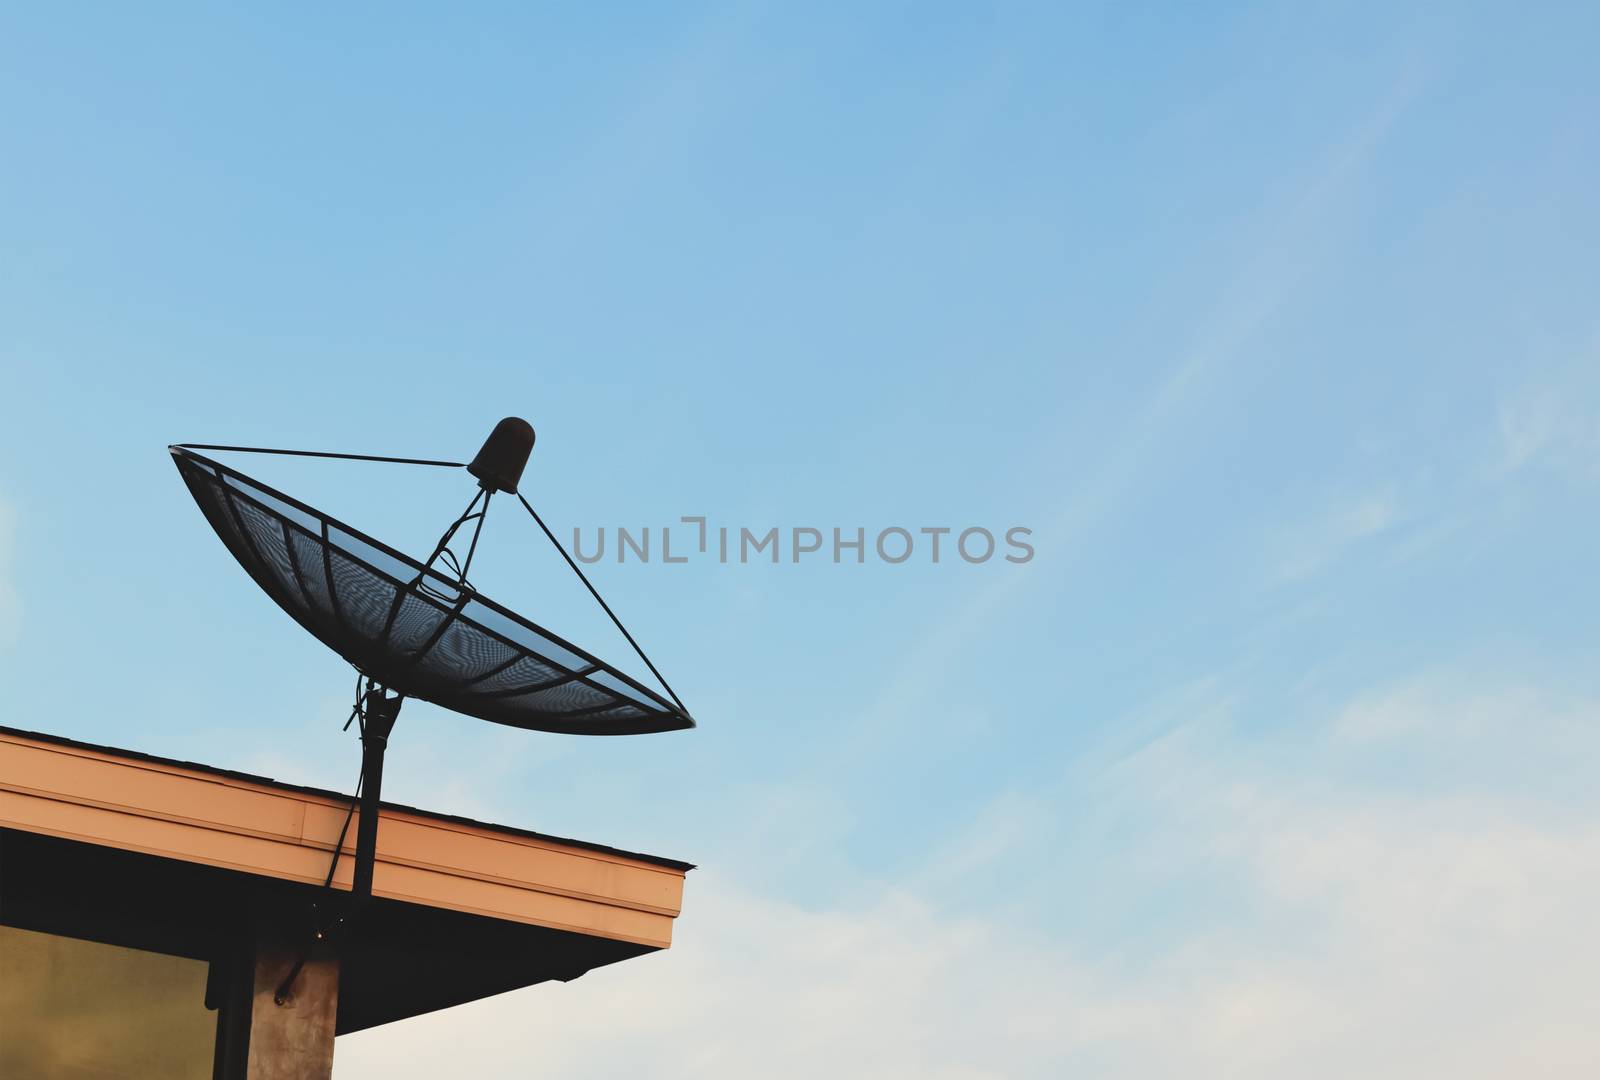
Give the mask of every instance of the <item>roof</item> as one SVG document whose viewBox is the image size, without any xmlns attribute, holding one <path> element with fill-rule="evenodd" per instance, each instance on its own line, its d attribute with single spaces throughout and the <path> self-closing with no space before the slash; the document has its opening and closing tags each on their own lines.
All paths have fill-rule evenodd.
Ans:
<svg viewBox="0 0 1600 1080">
<path fill-rule="evenodd" d="M 9 925 L 210 960 L 243 922 L 298 923 L 350 888 L 355 829 L 344 832 L 350 796 L 212 767 L 0 726 L 0 844 L 7 873 L 0 875 L 0 920 Z M 344 942 L 337 1030 L 354 1031 L 551 979 L 569 980 L 600 966 L 670 947 L 688 863 L 386 803 L 381 806 L 372 900 Z M 331 865 L 333 898 L 323 889 Z"/>
<path fill-rule="evenodd" d="M 12 736 L 32 741 L 86 750 L 134 761 L 164 765 L 275 788 L 287 792 L 299 793 L 349 803 L 352 796 L 328 789 L 291 783 L 251 773 L 77 740 L 61 736 L 0 725 L 0 736 Z M 525 837 L 624 857 L 686 872 L 696 868 L 694 864 L 670 858 L 627 850 L 593 842 L 561 837 L 517 827 L 480 821 L 472 818 L 421 809 L 385 800 L 381 804 L 383 808 L 506 834 Z"/>
</svg>

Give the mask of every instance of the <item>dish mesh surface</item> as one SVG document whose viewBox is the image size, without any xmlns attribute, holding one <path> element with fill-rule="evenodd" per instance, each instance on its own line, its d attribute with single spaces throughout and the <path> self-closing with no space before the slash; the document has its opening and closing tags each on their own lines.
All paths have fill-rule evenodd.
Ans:
<svg viewBox="0 0 1600 1080">
<path fill-rule="evenodd" d="M 173 448 L 174 461 L 193 496 L 228 549 L 263 590 L 296 621 L 365 674 L 394 691 L 474 717 L 520 728 L 573 734 L 612 735 L 648 733 L 694 727 L 694 721 L 676 705 L 556 635 L 371 538 L 228 467 L 186 449 Z"/>
</svg>

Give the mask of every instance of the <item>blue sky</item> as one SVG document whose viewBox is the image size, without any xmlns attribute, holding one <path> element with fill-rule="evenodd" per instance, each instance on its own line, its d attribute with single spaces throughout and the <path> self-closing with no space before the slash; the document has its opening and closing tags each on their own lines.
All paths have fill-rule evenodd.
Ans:
<svg viewBox="0 0 1600 1080">
<path fill-rule="evenodd" d="M 540 432 L 525 491 L 557 529 L 669 525 L 690 514 L 738 528 L 1030 527 L 1031 562 L 597 564 L 593 576 L 702 722 L 689 734 L 593 742 L 498 729 L 413 703 L 402 716 L 384 792 L 398 800 L 697 861 L 670 953 L 341 1041 L 338 1076 L 526 1075 L 530 1054 L 561 1076 L 1098 1076 L 1593 1075 L 1594 908 L 1600 901 L 1600 675 L 1594 540 L 1600 484 L 1600 224 L 1596 12 L 1585 5 L 876 6 L 424 9 L 11 8 L 0 21 L 0 722 L 335 787 L 354 780 L 347 668 L 258 595 L 194 510 L 163 448 L 189 440 L 463 458 L 502 414 L 526 415 Z M 428 547 L 470 493 L 459 474 L 256 458 L 247 470 L 413 552 Z M 530 525 L 497 506 L 474 575 L 480 587 L 610 658 L 628 652 Z"/>
</svg>

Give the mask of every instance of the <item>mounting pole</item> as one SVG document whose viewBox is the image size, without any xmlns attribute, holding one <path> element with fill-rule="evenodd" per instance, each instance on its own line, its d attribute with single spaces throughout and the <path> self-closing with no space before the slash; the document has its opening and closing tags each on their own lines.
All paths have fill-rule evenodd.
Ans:
<svg viewBox="0 0 1600 1080">
<path fill-rule="evenodd" d="M 383 765 L 388 738 L 397 719 L 403 696 L 386 694 L 382 688 L 376 686 L 366 692 L 364 704 L 365 719 L 361 739 L 363 747 L 361 782 L 362 789 L 352 888 L 352 910 L 359 910 L 371 898 L 376 845 Z"/>
</svg>

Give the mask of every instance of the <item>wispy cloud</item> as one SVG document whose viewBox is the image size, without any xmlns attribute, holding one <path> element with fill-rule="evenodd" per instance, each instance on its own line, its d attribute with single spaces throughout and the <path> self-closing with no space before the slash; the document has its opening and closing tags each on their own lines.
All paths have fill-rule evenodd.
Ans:
<svg viewBox="0 0 1600 1080">
<path fill-rule="evenodd" d="M 1591 345 L 1586 361 L 1555 377 L 1533 385 L 1508 399 L 1500 408 L 1499 421 L 1502 449 L 1500 466 L 1502 473 L 1512 473 L 1537 464 L 1566 470 L 1589 479 L 1600 479 L 1600 340 Z"/>
<path fill-rule="evenodd" d="M 1303 580 L 1328 567 L 1353 547 L 1382 533 L 1394 526 L 1401 519 L 1400 502 L 1396 491 L 1391 487 L 1338 501 L 1328 509 L 1289 528 L 1277 543 L 1281 550 L 1273 576 L 1279 584 Z"/>
<path fill-rule="evenodd" d="M 1435 748 L 1458 725 L 1462 701 L 1479 701 L 1470 726 L 1483 739 L 1517 741 L 1552 769 L 1587 770 L 1568 739 L 1583 738 L 1590 763 L 1600 742 L 1595 723 L 1542 722 L 1550 697 L 1520 684 L 1475 693 L 1445 673 L 1360 697 L 1298 735 L 1299 756 L 1274 748 L 1266 770 L 1215 713 L 1121 758 L 1105 772 L 1096 801 L 1138 807 L 1147 822 L 1125 852 L 1050 870 L 1049 822 L 1032 815 L 1044 805 L 1007 797 L 993 814 L 1008 833 L 1044 830 L 1028 844 L 956 844 L 916 878 L 915 893 L 893 884 L 846 908 L 824 911 L 753 892 L 718 874 L 693 874 L 676 947 L 666 954 L 341 1040 L 338 1075 L 346 1080 L 469 1071 L 474 1077 L 523 1076 L 530 1066 L 560 1076 L 977 1078 L 1088 1075 L 1112 1077 L 1589 1076 L 1600 1064 L 1592 973 L 1600 948 L 1588 925 L 1600 895 L 1600 826 L 1559 806 L 1473 797 L 1496 777 L 1475 775 L 1461 790 L 1395 791 L 1364 776 L 1360 760 L 1328 752 L 1361 727 L 1360 753 L 1380 752 L 1382 731 Z M 1199 861 L 1237 883 L 1239 902 L 1208 914 L 1202 898 L 1173 894 L 1183 930 L 1154 926 L 1164 944 L 1140 960 L 1108 952 L 1070 917 L 1069 895 L 1095 891 L 1146 906 L 1184 879 L 1171 869 Z M 998 878 L 1004 891 L 1054 900 L 1052 925 L 1010 917 L 1001 907 L 967 918 L 940 907 L 940 886 L 972 873 Z M 1582 699 L 1559 707 L 1562 717 L 1594 716 L 1600 703 Z"/>
<path fill-rule="evenodd" d="M 886 681 L 870 715 L 891 718 L 914 714 L 927 697 L 937 693 L 945 674 L 960 667 L 954 661 L 974 641 L 988 635 L 1021 597 L 1032 595 L 1069 572 L 1067 566 L 1084 535 L 1107 524 L 1125 500 L 1132 498 L 1142 474 L 1162 450 L 1173 448 L 1172 430 L 1223 378 L 1341 239 L 1342 231 L 1336 210 L 1376 157 L 1396 121 L 1416 95 L 1426 72 L 1406 69 L 1350 130 L 1331 142 L 1302 185 L 1261 209 L 1255 228 L 1262 239 L 1238 265 L 1219 274 L 1222 283 L 1212 307 L 1121 429 L 1124 435 L 1101 456 L 1036 531 L 1041 556 L 1019 571 L 997 576 L 969 596 L 963 608 L 938 621 L 913 643 Z M 1387 525 L 1385 506 L 1364 506 L 1342 527 L 1369 530 Z M 871 725 L 861 728 L 862 740 L 882 733 Z M 1041 461 L 1060 456 L 1040 453 Z"/>
</svg>

